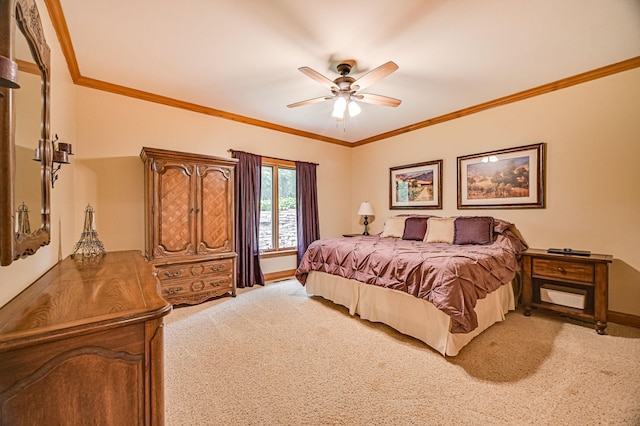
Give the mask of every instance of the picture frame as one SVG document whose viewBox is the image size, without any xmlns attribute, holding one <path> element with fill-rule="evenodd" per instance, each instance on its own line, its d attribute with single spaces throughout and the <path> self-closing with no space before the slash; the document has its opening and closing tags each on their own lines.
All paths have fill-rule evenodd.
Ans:
<svg viewBox="0 0 640 426">
<path fill-rule="evenodd" d="M 443 160 L 437 160 L 393 167 L 390 168 L 389 192 L 389 208 L 393 210 L 396 209 L 442 209 L 442 178 Z"/>
<path fill-rule="evenodd" d="M 546 143 L 541 143 L 457 157 L 457 209 L 470 209 L 545 208 L 545 159 Z"/>
</svg>

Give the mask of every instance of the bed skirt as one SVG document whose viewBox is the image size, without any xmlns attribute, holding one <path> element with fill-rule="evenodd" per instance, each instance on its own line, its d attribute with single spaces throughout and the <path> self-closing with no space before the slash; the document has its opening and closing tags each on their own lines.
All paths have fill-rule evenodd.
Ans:
<svg viewBox="0 0 640 426">
<path fill-rule="evenodd" d="M 382 287 L 367 284 L 322 272 L 310 271 L 305 286 L 307 294 L 320 296 L 337 304 L 347 307 L 351 315 L 358 315 L 363 319 L 388 325 L 400 332 L 420 340 L 445 356 L 454 356 L 476 336 L 496 322 L 503 321 L 507 312 L 515 309 L 515 299 L 512 284 L 504 285 L 483 299 L 478 300 L 475 309 L 478 320 L 478 327 L 469 333 L 457 334 L 450 333 L 451 323 L 450 317 L 425 300 L 410 295 L 406 293 Z"/>
</svg>

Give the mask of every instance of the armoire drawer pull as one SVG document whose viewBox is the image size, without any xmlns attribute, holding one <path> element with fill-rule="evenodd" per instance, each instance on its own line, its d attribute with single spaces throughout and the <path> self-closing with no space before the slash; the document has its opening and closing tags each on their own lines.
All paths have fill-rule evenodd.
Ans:
<svg viewBox="0 0 640 426">
<path fill-rule="evenodd" d="M 210 266 L 210 269 L 215 272 L 221 271 L 225 269 L 225 265 L 223 264 L 219 264 L 221 265 L 214 265 Z"/>
<path fill-rule="evenodd" d="M 213 281 L 209 283 L 211 285 L 215 287 L 217 287 L 226 284 L 226 280 L 220 280 L 216 281 Z"/>
<path fill-rule="evenodd" d="M 177 272 L 164 271 L 164 275 L 167 277 L 176 277 L 182 274 L 183 272 L 182 268 L 181 270 L 175 271 Z"/>
<path fill-rule="evenodd" d="M 557 268 L 559 272 L 564 273 L 562 274 L 566 273 L 566 271 L 563 267 L 559 267 Z"/>
<path fill-rule="evenodd" d="M 182 291 L 184 289 L 181 287 L 177 287 L 179 288 L 170 288 L 164 289 L 164 292 L 167 294 L 171 295 L 176 294 Z"/>
</svg>

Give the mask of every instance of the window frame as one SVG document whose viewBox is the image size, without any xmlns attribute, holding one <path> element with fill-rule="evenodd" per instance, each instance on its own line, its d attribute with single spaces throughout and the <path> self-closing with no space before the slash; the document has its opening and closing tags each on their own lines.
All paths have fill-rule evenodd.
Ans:
<svg viewBox="0 0 640 426">
<path fill-rule="evenodd" d="M 266 258 L 292 255 L 297 253 L 297 247 L 279 248 L 279 185 L 278 178 L 279 180 L 278 170 L 281 168 L 296 171 L 296 165 L 294 161 L 285 160 L 267 157 L 262 157 L 262 166 L 267 166 L 272 168 L 272 236 L 272 245 L 274 248 L 264 250 L 260 248 L 260 258 Z M 296 177 L 297 180 L 297 172 Z"/>
</svg>

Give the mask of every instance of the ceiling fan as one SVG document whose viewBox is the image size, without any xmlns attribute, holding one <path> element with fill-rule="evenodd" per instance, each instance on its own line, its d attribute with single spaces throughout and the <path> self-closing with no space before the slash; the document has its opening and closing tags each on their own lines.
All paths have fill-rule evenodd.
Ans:
<svg viewBox="0 0 640 426">
<path fill-rule="evenodd" d="M 345 60 L 338 63 L 336 68 L 340 76 L 333 81 L 314 70 L 308 67 L 299 67 L 301 72 L 317 82 L 330 89 L 331 95 L 314 98 L 290 104 L 286 106 L 292 108 L 335 99 L 334 108 L 332 116 L 343 121 L 347 108 L 351 118 L 360 113 L 360 108 L 356 101 L 377 105 L 393 107 L 400 105 L 401 100 L 385 96 L 368 93 L 362 93 L 358 91 L 366 88 L 396 71 L 398 67 L 394 62 L 390 61 L 374 69 L 357 79 L 348 75 L 356 65 L 355 60 Z"/>
</svg>

